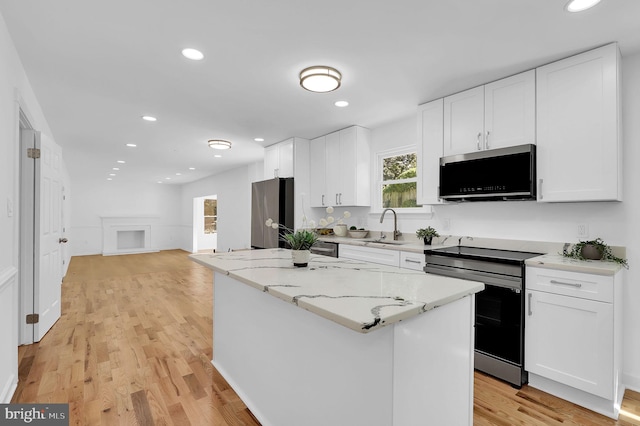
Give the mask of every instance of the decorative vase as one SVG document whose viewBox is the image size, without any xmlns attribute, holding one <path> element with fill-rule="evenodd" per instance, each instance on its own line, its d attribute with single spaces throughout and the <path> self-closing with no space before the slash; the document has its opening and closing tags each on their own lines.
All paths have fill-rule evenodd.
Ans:
<svg viewBox="0 0 640 426">
<path fill-rule="evenodd" d="M 602 259 L 603 253 L 597 248 L 599 247 L 589 244 L 586 245 L 581 248 L 581 254 L 583 258 L 588 259 L 594 260 L 598 260 Z"/>
<path fill-rule="evenodd" d="M 343 237 L 347 235 L 347 228 L 346 224 L 338 224 L 334 226 L 333 231 L 335 235 L 336 236 Z"/>
<path fill-rule="evenodd" d="M 292 256 L 293 264 L 296 267 L 306 267 L 308 264 L 310 256 L 310 251 L 308 250 L 292 250 L 291 252 Z"/>
<path fill-rule="evenodd" d="M 424 237 L 423 240 L 424 240 L 424 244 L 427 245 L 431 245 L 432 243 L 432 241 L 433 237 Z"/>
</svg>

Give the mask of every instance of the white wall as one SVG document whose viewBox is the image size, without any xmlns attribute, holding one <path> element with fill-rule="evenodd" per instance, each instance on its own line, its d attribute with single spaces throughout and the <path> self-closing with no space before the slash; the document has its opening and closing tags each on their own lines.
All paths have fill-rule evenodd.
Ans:
<svg viewBox="0 0 640 426">
<path fill-rule="evenodd" d="M 73 219 L 69 238 L 72 249 L 72 255 L 102 254 L 102 225 L 101 216 L 149 216 L 158 218 L 154 225 L 152 237 L 152 246 L 162 250 L 179 248 L 181 240 L 180 214 L 181 210 L 181 186 L 152 183 L 137 183 L 88 179 L 84 177 L 71 175 L 73 191 L 72 205 Z"/>
<path fill-rule="evenodd" d="M 193 199 L 216 193 L 218 201 L 218 230 L 217 251 L 227 251 L 231 249 L 241 249 L 250 248 L 251 218 L 251 182 L 262 179 L 262 163 L 260 162 L 208 177 L 182 186 L 181 203 L 181 243 L 180 247 L 187 251 L 193 251 Z"/>
<path fill-rule="evenodd" d="M 640 53 L 623 58 L 623 92 L 624 202 L 576 203 L 563 203 L 549 204 L 532 201 L 516 202 L 481 202 L 434 206 L 432 215 L 428 213 L 399 215 L 399 229 L 406 234 L 412 234 L 419 227 L 433 226 L 442 234 L 465 235 L 477 237 L 575 243 L 579 240 L 577 236 L 577 224 L 588 223 L 589 238 L 601 237 L 610 245 L 627 247 L 627 255 L 631 268 L 626 272 L 624 318 L 624 381 L 634 389 L 640 390 L 640 311 L 636 306 L 640 299 L 640 215 L 640 147 L 637 142 L 640 137 Z M 372 130 L 372 162 L 377 151 L 415 143 L 417 138 L 416 117 L 412 116 Z M 373 207 L 369 213 L 368 228 L 372 230 L 392 231 L 392 219 L 387 217 L 382 225 L 378 221 L 380 213 L 373 213 Z M 444 229 L 448 220 L 451 229 Z"/>
<path fill-rule="evenodd" d="M 17 382 L 18 310 L 18 284 L 19 276 L 15 275 L 19 262 L 19 219 L 20 215 L 19 190 L 18 146 L 19 126 L 18 104 L 25 110 L 34 128 L 51 137 L 51 132 L 27 78 L 17 53 L 8 33 L 4 19 L 0 15 L 0 277 L 11 278 L 0 281 L 2 323 L 4 328 L 1 336 L 0 355 L 0 402 L 8 402 Z"/>
</svg>

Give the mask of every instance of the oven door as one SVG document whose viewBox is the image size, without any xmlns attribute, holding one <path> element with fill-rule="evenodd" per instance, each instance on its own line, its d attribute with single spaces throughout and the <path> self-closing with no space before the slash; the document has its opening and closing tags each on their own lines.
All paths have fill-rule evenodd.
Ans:
<svg viewBox="0 0 640 426">
<path fill-rule="evenodd" d="M 520 289 L 486 285 L 485 290 L 476 294 L 475 350 L 507 361 L 517 365 L 522 365 L 522 301 Z"/>
</svg>

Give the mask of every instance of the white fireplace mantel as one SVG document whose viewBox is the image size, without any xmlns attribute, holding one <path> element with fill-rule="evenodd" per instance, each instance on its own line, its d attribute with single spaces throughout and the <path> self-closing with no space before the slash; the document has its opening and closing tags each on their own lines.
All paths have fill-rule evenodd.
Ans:
<svg viewBox="0 0 640 426">
<path fill-rule="evenodd" d="M 155 252 L 159 251 L 155 245 L 154 233 L 157 227 L 158 216 L 101 216 L 103 233 L 103 246 L 102 255 L 112 255 L 129 254 Z"/>
</svg>

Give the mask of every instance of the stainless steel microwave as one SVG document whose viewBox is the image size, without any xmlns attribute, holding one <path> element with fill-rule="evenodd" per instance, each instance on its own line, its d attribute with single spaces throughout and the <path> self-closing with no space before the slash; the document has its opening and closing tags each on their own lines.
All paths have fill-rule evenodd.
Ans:
<svg viewBox="0 0 640 426">
<path fill-rule="evenodd" d="M 531 144 L 482 151 L 444 157 L 440 158 L 439 185 L 439 195 L 441 199 L 449 201 L 490 201 L 513 200 L 536 200 L 536 146 Z"/>
</svg>

